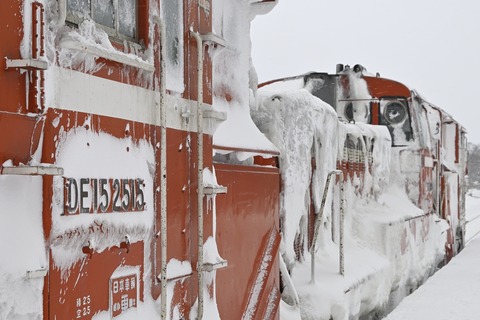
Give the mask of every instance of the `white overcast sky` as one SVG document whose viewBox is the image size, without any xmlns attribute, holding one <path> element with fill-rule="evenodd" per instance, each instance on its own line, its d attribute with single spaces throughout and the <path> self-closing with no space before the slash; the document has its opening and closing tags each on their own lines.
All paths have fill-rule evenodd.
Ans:
<svg viewBox="0 0 480 320">
<path fill-rule="evenodd" d="M 257 71 L 260 82 L 282 77 L 296 75 L 310 71 L 334 73 L 336 63 L 352 65 L 361 64 L 371 73 L 379 72 L 381 76 L 399 81 L 417 90 L 431 102 L 447 111 L 466 127 L 469 141 L 480 144 L 480 0 L 303 0 L 280 0 L 277 6 L 270 13 L 254 18 L 251 29 L 253 62 Z"/>
</svg>

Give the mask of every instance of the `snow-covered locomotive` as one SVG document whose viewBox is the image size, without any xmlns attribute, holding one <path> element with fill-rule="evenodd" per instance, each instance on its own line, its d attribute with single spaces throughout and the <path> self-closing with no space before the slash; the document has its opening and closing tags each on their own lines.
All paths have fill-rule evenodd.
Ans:
<svg viewBox="0 0 480 320">
<path fill-rule="evenodd" d="M 463 248 L 465 229 L 466 145 L 465 129 L 446 112 L 428 102 L 415 91 L 398 82 L 368 74 L 359 64 L 351 68 L 337 65 L 338 74 L 312 73 L 271 81 L 260 85 L 258 104 L 251 114 L 259 127 L 282 151 L 279 160 L 284 192 L 281 197 L 281 219 L 286 243 L 283 256 L 291 276 L 292 287 L 285 289 L 282 296 L 300 306 L 302 316 L 309 319 L 377 318 L 390 310 L 407 294 L 416 288 L 433 272 Z M 340 175 L 342 183 L 337 179 L 337 190 L 328 194 L 331 175 Z M 336 269 L 342 277 L 332 277 Z"/>
<path fill-rule="evenodd" d="M 463 247 L 464 219 L 465 130 L 447 114 L 401 84 L 383 78 L 363 76 L 363 70 L 345 70 L 336 75 L 314 73 L 270 83 L 258 90 L 250 55 L 249 27 L 252 16 L 268 12 L 276 3 L 269 0 L 248 1 L 196 0 L 175 1 L 21 0 L 0 3 L 1 62 L 0 73 L 0 206 L 1 210 L 0 319 L 234 319 L 351 318 L 382 312 L 431 273 L 447 252 L 449 257 Z"/>
</svg>

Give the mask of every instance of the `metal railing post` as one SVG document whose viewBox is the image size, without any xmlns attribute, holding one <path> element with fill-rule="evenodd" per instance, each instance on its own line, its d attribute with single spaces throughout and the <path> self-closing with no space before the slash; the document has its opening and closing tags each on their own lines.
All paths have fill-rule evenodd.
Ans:
<svg viewBox="0 0 480 320">
<path fill-rule="evenodd" d="M 343 257 L 344 253 L 343 246 L 343 232 L 344 210 L 344 199 L 343 176 L 343 172 L 340 170 L 334 170 L 328 174 L 324 189 L 323 194 L 322 200 L 319 212 L 316 218 L 314 230 L 314 234 L 310 251 L 311 257 L 311 282 L 314 283 L 315 281 L 315 259 L 316 243 L 317 241 L 321 223 L 330 185 L 332 175 L 336 175 L 340 176 L 340 185 L 341 189 L 340 194 L 341 200 L 340 207 L 341 205 L 340 211 L 341 213 L 340 222 L 340 272 L 343 276 L 344 272 Z"/>
<path fill-rule="evenodd" d="M 343 172 L 341 170 L 339 175 L 340 177 L 340 221 L 339 226 L 340 232 L 339 237 L 340 235 L 339 242 L 339 272 L 343 277 L 345 273 L 344 258 L 344 243 L 345 213 L 345 196 Z"/>
</svg>

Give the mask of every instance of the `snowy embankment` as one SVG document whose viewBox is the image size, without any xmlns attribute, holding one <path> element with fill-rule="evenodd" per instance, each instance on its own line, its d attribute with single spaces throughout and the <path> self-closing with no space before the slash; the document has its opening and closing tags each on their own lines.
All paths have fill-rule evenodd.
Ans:
<svg viewBox="0 0 480 320">
<path fill-rule="evenodd" d="M 465 249 L 446 266 L 439 271 L 414 293 L 403 300 L 401 304 L 385 319 L 388 320 L 444 320 L 450 320 L 454 319 L 463 320 L 475 320 L 479 318 L 480 312 L 480 287 L 478 284 L 480 281 L 480 256 L 478 253 L 480 250 L 480 238 L 476 237 Z"/>
<path fill-rule="evenodd" d="M 467 220 L 466 229 L 466 243 L 467 243 L 480 233 L 480 190 L 471 190 L 467 192 L 466 201 L 466 222 Z"/>
<path fill-rule="evenodd" d="M 480 280 L 480 240 L 479 234 L 480 230 L 480 190 L 472 190 L 467 193 L 466 202 L 467 226 L 466 237 L 467 247 L 446 266 L 439 271 L 410 296 L 404 299 L 401 303 L 385 320 L 437 320 L 450 319 L 468 320 L 478 319 L 480 314 L 480 288 L 478 284 Z"/>
</svg>

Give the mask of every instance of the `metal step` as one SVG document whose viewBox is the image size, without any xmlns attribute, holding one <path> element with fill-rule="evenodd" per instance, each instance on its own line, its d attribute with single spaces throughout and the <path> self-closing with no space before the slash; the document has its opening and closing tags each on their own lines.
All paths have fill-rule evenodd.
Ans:
<svg viewBox="0 0 480 320">
<path fill-rule="evenodd" d="M 40 165 L 35 166 L 4 166 L 0 167 L 0 175 L 36 175 L 57 176 L 61 176 L 64 172 L 63 168 L 52 166 Z"/>
<path fill-rule="evenodd" d="M 29 58 L 31 59 L 6 59 L 6 69 L 13 68 L 25 69 L 34 70 L 47 70 L 48 68 L 48 62 L 44 60 Z"/>
<path fill-rule="evenodd" d="M 224 194 L 228 192 L 227 187 L 221 186 L 207 186 L 203 188 L 203 194 L 206 195 Z"/>
<path fill-rule="evenodd" d="M 202 271 L 211 272 L 215 270 L 216 270 L 227 267 L 228 265 L 228 264 L 227 260 L 222 260 L 222 261 L 215 263 L 204 263 L 202 267 Z"/>
</svg>

